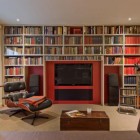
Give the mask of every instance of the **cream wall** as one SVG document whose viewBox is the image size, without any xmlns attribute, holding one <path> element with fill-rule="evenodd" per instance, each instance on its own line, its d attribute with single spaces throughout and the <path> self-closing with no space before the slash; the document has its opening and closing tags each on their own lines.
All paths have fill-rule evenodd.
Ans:
<svg viewBox="0 0 140 140">
<path fill-rule="evenodd" d="M 2 71 L 2 59 L 3 61 L 2 56 L 2 50 L 3 52 L 2 45 L 2 27 L 0 24 L 0 85 L 4 84 L 2 83 L 3 79 L 2 81 L 3 78 Z M 0 106 L 2 106 L 3 102 L 2 104 L 2 99 L 3 91 L 2 87 L 0 87 Z"/>
</svg>

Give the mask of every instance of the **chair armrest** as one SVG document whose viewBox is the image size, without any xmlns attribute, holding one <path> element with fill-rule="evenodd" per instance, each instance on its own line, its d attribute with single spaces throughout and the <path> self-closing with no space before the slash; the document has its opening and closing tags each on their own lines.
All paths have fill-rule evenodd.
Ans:
<svg viewBox="0 0 140 140">
<path fill-rule="evenodd" d="M 22 98 L 27 98 L 31 97 L 35 95 L 35 92 L 30 92 L 32 93 L 28 93 L 24 94 L 24 97 Z"/>
<path fill-rule="evenodd" d="M 21 97 L 22 99 L 24 95 L 24 93 L 16 92 L 17 93 L 4 94 L 6 95 L 1 98 L 4 99 L 11 99 L 9 100 L 16 102 L 14 101 L 18 101 Z"/>
<path fill-rule="evenodd" d="M 11 99 L 11 95 L 10 94 L 6 94 L 1 98 L 4 99 Z"/>
</svg>

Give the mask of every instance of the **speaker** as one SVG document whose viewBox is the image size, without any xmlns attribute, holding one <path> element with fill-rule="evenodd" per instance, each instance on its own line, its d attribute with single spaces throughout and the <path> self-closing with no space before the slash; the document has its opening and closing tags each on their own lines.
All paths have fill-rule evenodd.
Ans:
<svg viewBox="0 0 140 140">
<path fill-rule="evenodd" d="M 31 74 L 30 77 L 29 86 L 39 86 L 39 75 Z"/>
<path fill-rule="evenodd" d="M 118 105 L 119 101 L 119 88 L 118 75 L 116 74 L 109 74 L 109 100 L 108 104 L 112 106 L 114 106 Z"/>
<path fill-rule="evenodd" d="M 29 92 L 33 92 L 36 94 L 34 95 L 39 95 L 39 86 L 40 88 L 39 81 L 39 75 L 32 74 L 31 76 L 30 74 L 29 87 Z"/>
<path fill-rule="evenodd" d="M 118 75 L 116 74 L 109 74 L 109 86 L 118 86 L 119 85 L 118 82 Z"/>
<path fill-rule="evenodd" d="M 109 90 L 109 105 L 112 106 L 117 106 L 119 102 L 119 90 L 118 86 L 111 87 L 110 85 Z"/>
</svg>

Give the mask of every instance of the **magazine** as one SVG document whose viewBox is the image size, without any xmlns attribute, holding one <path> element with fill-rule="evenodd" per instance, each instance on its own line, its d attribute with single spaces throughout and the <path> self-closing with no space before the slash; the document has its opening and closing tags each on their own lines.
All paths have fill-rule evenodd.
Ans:
<svg viewBox="0 0 140 140">
<path fill-rule="evenodd" d="M 71 117 L 81 117 L 85 116 L 85 114 L 77 110 L 74 110 L 66 112 L 67 115 Z"/>
</svg>

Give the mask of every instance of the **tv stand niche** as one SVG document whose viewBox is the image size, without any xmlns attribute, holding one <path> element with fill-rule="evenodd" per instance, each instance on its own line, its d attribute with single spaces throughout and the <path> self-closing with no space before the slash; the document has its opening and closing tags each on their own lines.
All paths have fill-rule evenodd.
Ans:
<svg viewBox="0 0 140 140">
<path fill-rule="evenodd" d="M 101 86 L 101 62 L 99 61 L 46 61 L 46 77 L 47 97 L 49 97 L 53 102 L 54 103 L 93 103 L 100 104 L 101 102 L 101 90 L 100 92 Z M 78 85 L 79 84 L 79 80 L 77 86 L 74 84 L 69 85 L 69 81 L 66 81 L 66 85 L 56 84 L 56 74 L 55 69 L 57 64 L 66 64 L 67 67 L 67 64 L 78 64 L 76 65 L 83 64 L 87 64 L 92 66 L 92 72 L 91 76 L 92 82 L 87 85 L 84 82 L 80 85 Z"/>
</svg>

